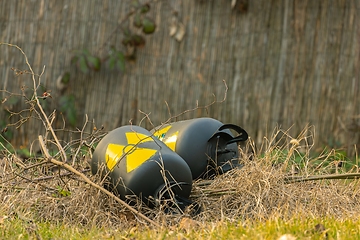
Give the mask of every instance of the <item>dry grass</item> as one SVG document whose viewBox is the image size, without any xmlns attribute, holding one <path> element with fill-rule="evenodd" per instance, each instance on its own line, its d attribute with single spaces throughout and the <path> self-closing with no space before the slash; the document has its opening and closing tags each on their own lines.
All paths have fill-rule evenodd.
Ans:
<svg viewBox="0 0 360 240">
<path fill-rule="evenodd" d="M 345 217 L 358 216 L 359 212 L 359 203 L 357 200 L 359 196 L 359 189 L 357 180 L 349 182 L 342 180 L 330 180 L 285 184 L 283 180 L 285 174 L 281 171 L 261 161 L 249 163 L 242 169 L 224 175 L 218 178 L 206 189 L 196 188 L 195 191 L 202 192 L 198 198 L 204 206 L 204 210 L 202 214 L 202 219 L 206 221 L 210 220 L 214 221 L 244 219 L 254 219 L 265 220 L 277 216 L 287 219 L 295 215 L 302 215 L 314 217 L 328 216 L 332 216 L 341 218 Z M 216 192 L 221 189 L 225 189 L 221 193 L 231 192 L 231 194 L 215 195 L 207 196 L 206 191 Z"/>
<path fill-rule="evenodd" d="M 234 170 L 218 177 L 208 185 L 204 186 L 201 182 L 195 184 L 193 196 L 202 204 L 204 209 L 199 218 L 204 221 L 221 221 L 225 220 L 232 221 L 241 219 L 246 220 L 266 220 L 276 217 L 288 219 L 294 216 L 307 216 L 317 218 L 325 216 L 339 218 L 356 218 L 359 214 L 360 204 L 357 199 L 359 199 L 359 187 L 358 180 L 330 180 L 304 181 L 293 183 L 287 183 L 283 180 L 292 176 L 306 176 L 310 174 L 318 174 L 323 172 L 318 166 L 322 161 L 317 165 L 311 164 L 320 158 L 310 158 L 311 145 L 313 137 L 313 127 L 308 127 L 294 139 L 282 130 L 275 130 L 269 139 L 265 138 L 263 145 L 251 160 L 246 155 L 242 160 L 245 166 L 241 169 Z M 300 153 L 303 159 L 295 161 L 295 157 Z M 357 171 L 357 167 L 353 167 L 352 171 Z"/>
<path fill-rule="evenodd" d="M 360 208 L 358 180 L 327 180 L 302 182 L 286 184 L 283 179 L 291 174 L 293 168 L 292 156 L 297 151 L 304 151 L 303 167 L 297 167 L 299 174 L 308 174 L 316 172 L 316 168 L 311 169 L 306 163 L 314 160 L 305 156 L 311 147 L 306 141 L 310 136 L 299 136 L 296 140 L 296 145 L 283 131 L 277 130 L 270 139 L 264 139 L 265 145 L 251 157 L 243 155 L 244 168 L 234 170 L 209 181 L 196 181 L 193 186 L 192 199 L 202 206 L 202 211 L 199 215 L 191 217 L 199 223 L 246 220 L 258 220 L 263 221 L 276 217 L 284 219 L 289 219 L 294 216 L 347 218 L 358 217 Z M 27 221 L 31 220 L 57 222 L 70 225 L 107 226 L 126 228 L 146 223 L 110 197 L 90 186 L 77 176 L 63 169 L 53 170 L 54 166 L 40 158 L 34 159 L 21 159 L 13 155 L 3 156 L 1 168 L 0 198 L 2 199 L 0 212 L 5 215 L 18 217 Z M 133 206 L 161 225 L 175 225 L 179 223 L 180 219 L 190 214 L 176 215 L 167 215 L 157 209 L 150 209 L 139 202 L 138 206 Z M 83 172 L 96 183 L 100 180 L 93 176 L 87 171 L 90 154 L 85 157 L 77 159 L 77 169 Z M 279 157 L 284 160 L 279 163 Z"/>
</svg>

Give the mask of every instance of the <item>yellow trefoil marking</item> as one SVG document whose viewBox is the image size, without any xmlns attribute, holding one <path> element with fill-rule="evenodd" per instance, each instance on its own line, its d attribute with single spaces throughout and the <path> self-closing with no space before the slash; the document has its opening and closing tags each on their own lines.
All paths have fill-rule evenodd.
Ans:
<svg viewBox="0 0 360 240">
<path fill-rule="evenodd" d="M 152 138 L 146 135 L 140 133 L 132 132 L 127 132 L 126 135 L 128 145 L 110 144 L 108 145 L 105 156 L 107 167 L 112 171 L 118 162 L 123 159 L 126 159 L 127 172 L 131 172 L 142 164 L 146 161 L 158 151 L 156 149 L 142 148 L 137 145 L 144 142 L 152 142 L 153 140 Z"/>
<path fill-rule="evenodd" d="M 154 135 L 156 137 L 160 140 L 164 142 L 171 150 L 175 151 L 176 143 L 178 135 L 178 131 L 174 133 L 174 134 L 167 138 L 165 138 L 165 136 L 171 127 L 171 125 L 163 128 L 158 131 L 155 132 Z"/>
</svg>

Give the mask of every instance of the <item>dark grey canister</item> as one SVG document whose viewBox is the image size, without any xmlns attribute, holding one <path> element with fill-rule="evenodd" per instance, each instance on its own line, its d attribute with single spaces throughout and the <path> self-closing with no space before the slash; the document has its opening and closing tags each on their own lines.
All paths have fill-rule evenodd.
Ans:
<svg viewBox="0 0 360 240">
<path fill-rule="evenodd" d="M 186 120 L 172 123 L 156 127 L 150 131 L 160 140 L 164 142 L 169 147 L 183 158 L 189 166 L 191 170 L 193 179 L 204 178 L 210 178 L 217 174 L 220 174 L 228 171 L 236 167 L 242 167 L 239 163 L 239 155 L 238 142 L 246 141 L 249 138 L 247 132 L 239 126 L 231 124 L 225 124 L 213 118 L 195 118 L 197 119 Z M 237 134 L 235 137 L 230 129 L 235 130 Z"/>
<path fill-rule="evenodd" d="M 178 196 L 181 198 L 188 198 L 191 192 L 192 184 L 192 175 L 189 167 L 183 159 L 155 137 L 147 130 L 138 126 L 129 125 L 120 127 L 109 132 L 99 143 L 94 151 L 91 163 L 91 170 L 93 174 L 108 175 L 110 179 L 112 188 L 124 200 L 135 195 L 141 198 L 144 202 L 150 206 L 154 206 L 161 197 Z"/>
</svg>

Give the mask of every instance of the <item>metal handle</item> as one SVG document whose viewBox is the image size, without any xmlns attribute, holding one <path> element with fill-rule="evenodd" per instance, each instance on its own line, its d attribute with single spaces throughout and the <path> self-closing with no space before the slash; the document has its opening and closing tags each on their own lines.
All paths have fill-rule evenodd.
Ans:
<svg viewBox="0 0 360 240">
<path fill-rule="evenodd" d="M 242 128 L 239 126 L 232 124 L 225 124 L 219 128 L 219 131 L 226 129 L 231 129 L 236 131 L 239 135 L 235 137 L 231 137 L 231 139 L 227 141 L 227 145 L 235 142 L 246 141 L 248 139 L 248 135 L 246 131 Z"/>
</svg>

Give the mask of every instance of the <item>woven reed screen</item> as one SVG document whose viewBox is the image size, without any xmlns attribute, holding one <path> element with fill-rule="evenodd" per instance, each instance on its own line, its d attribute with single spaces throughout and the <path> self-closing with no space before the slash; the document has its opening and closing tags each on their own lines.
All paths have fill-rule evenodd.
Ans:
<svg viewBox="0 0 360 240">
<path fill-rule="evenodd" d="M 86 0 L 73 1 L 69 0 L 16 0 L 0 2 L 0 41 L 16 44 L 24 50 L 36 73 L 40 73 L 45 65 L 45 72 L 41 79 L 44 91 L 50 90 L 53 97 L 44 103 L 49 114 L 56 108 L 58 116 L 56 127 L 62 129 L 63 123 L 59 109 L 59 99 L 64 95 L 74 95 L 77 112 L 77 128 L 84 124 L 85 114 L 99 126 L 103 124 L 107 131 L 130 122 L 138 125 L 146 112 L 156 125 L 186 110 L 211 103 L 215 99 L 220 102 L 224 97 L 225 91 L 224 79 L 228 88 L 225 102 L 213 104 L 208 110 L 200 109 L 185 114 L 175 120 L 204 116 L 214 117 L 224 122 L 238 124 L 244 127 L 255 141 L 259 142 L 277 126 L 288 130 L 294 137 L 307 125 L 315 126 L 317 146 L 343 146 L 351 148 L 360 141 L 359 51 L 360 43 L 359 20 L 360 2 L 353 0 L 320 1 L 306 0 L 238 0 L 234 10 L 229 0 L 160 0 L 151 2 L 151 10 L 149 14 L 157 24 L 156 32 L 146 37 L 146 45 L 136 53 L 136 61 L 127 63 L 125 72 L 110 70 L 105 67 L 96 73 L 84 74 L 72 67 L 70 62 L 74 50 L 87 49 L 91 52 L 102 54 L 111 44 L 122 50 L 122 33 L 116 28 L 131 9 L 131 1 Z M 26 74 L 16 76 L 11 68 L 26 69 L 24 58 L 17 49 L 0 46 L 0 87 L 10 92 L 20 93 L 21 86 L 32 86 L 31 77 Z M 33 119 L 13 132 L 13 142 L 18 145 L 29 145 L 44 129 L 41 123 Z M 69 86 L 64 93 L 56 88 L 56 78 L 69 69 L 71 74 Z M 180 41 L 169 35 L 169 29 L 174 20 L 184 25 L 185 34 Z M 6 105 L 15 111 L 24 108 L 24 98 Z M 140 125 L 151 129 L 149 121 L 142 121 Z M 64 140 L 69 141 L 69 133 L 61 133 Z M 1 110 L 3 122 L 8 121 L 6 114 Z M 248 8 L 241 8 L 242 2 L 248 2 Z M 72 129 L 67 123 L 66 129 Z"/>
</svg>

